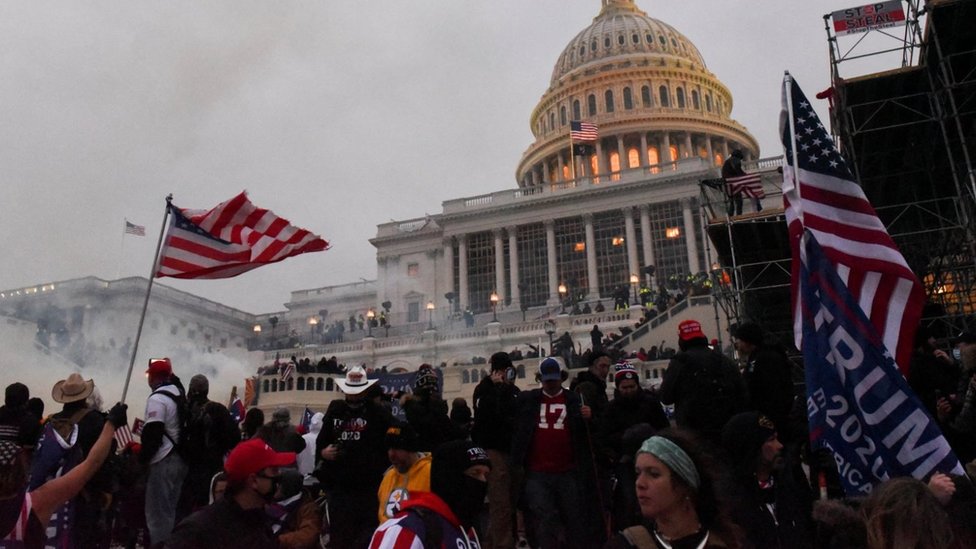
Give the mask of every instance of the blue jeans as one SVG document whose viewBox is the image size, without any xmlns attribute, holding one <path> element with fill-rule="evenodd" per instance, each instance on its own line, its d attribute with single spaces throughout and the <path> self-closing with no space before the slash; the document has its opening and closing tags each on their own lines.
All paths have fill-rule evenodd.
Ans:
<svg viewBox="0 0 976 549">
<path fill-rule="evenodd" d="M 584 503 L 575 471 L 555 474 L 528 471 L 525 477 L 525 495 L 527 507 L 532 516 L 535 532 L 535 538 L 541 549 L 569 547 L 585 547 L 589 530 L 584 523 L 586 515 L 583 509 Z M 560 542 L 560 531 L 564 532 L 564 541 Z"/>
<path fill-rule="evenodd" d="M 155 546 L 169 539 L 175 524 L 177 506 L 180 496 L 182 485 L 187 472 L 187 466 L 179 456 L 174 449 L 164 458 L 160 461 L 150 465 L 146 488 L 146 497 L 145 508 L 147 525 L 150 533 L 151 543 Z"/>
</svg>

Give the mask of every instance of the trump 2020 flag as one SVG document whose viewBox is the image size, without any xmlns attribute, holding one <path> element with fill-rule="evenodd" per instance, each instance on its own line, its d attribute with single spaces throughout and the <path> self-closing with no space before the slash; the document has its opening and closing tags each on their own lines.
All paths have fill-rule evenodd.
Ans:
<svg viewBox="0 0 976 549">
<path fill-rule="evenodd" d="M 935 422 L 927 413 L 896 367 L 880 336 L 844 283 L 810 230 L 803 233 L 801 258 L 794 258 L 801 266 L 802 275 L 798 281 L 802 302 L 803 347 L 811 448 L 828 448 L 833 454 L 847 495 L 863 495 L 870 492 L 874 485 L 891 477 L 904 476 L 925 479 L 936 472 L 964 475 L 962 467 Z"/>
<path fill-rule="evenodd" d="M 796 282 L 799 277 L 799 251 L 801 236 L 805 230 L 811 231 L 838 274 L 893 356 L 900 371 L 907 376 L 914 336 L 925 300 L 924 290 L 880 220 L 809 102 L 793 79 L 787 73 L 783 87 L 783 105 L 780 121 L 784 150 L 784 203 L 793 258 L 793 282 L 794 333 L 797 348 L 802 348 L 802 330 Z"/>
<path fill-rule="evenodd" d="M 196 278 L 214 279 L 232 277 L 269 263 L 273 263 L 298 254 L 329 249 L 328 242 L 304 229 L 299 228 L 268 210 L 256 207 L 243 193 L 207 211 L 181 209 L 169 203 L 169 224 L 155 277 Z"/>
</svg>

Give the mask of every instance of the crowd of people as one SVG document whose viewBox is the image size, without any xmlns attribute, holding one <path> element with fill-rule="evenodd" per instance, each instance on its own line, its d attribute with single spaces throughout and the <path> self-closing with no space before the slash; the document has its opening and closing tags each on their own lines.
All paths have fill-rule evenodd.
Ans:
<svg viewBox="0 0 976 549">
<path fill-rule="evenodd" d="M 976 495 L 971 478 L 937 473 L 926 479 L 895 478 L 878 485 L 867 498 L 844 498 L 832 456 L 809 449 L 804 398 L 794 383 L 794 365 L 753 322 L 734 327 L 738 362 L 712 348 L 698 321 L 679 323 L 677 352 L 671 357 L 659 389 L 646 389 L 632 362 L 596 347 L 577 357 L 586 367 L 571 378 L 562 356 L 543 357 L 535 373 L 539 387 L 520 391 L 511 353 L 497 352 L 489 357 L 490 372 L 477 384 L 470 407 L 465 399 L 455 399 L 449 411 L 435 367 L 425 364 L 417 370 L 411 390 L 392 403 L 362 366 L 346 367 L 336 382 L 343 395 L 299 428 L 285 407 L 274 411 L 269 420 L 255 407 L 238 423 L 226 406 L 210 399 L 208 378 L 194 374 L 185 388 L 169 359 L 151 359 L 145 374 L 150 390 L 138 443 L 119 434 L 128 429 L 127 405 L 119 403 L 105 413 L 94 381 L 75 373 L 53 385 L 51 398 L 63 408 L 45 417 L 42 405 L 21 382 L 8 385 L 0 412 L 0 547 L 331 548 L 630 548 L 976 547 Z M 962 334 L 945 353 L 923 329 L 920 333 L 909 380 L 963 461 L 976 459 L 976 334 Z"/>
</svg>

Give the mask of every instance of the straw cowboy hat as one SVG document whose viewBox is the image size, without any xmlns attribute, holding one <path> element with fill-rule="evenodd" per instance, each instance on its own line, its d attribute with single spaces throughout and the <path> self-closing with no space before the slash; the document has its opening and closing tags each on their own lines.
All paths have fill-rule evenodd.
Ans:
<svg viewBox="0 0 976 549">
<path fill-rule="evenodd" d="M 71 373 L 66 380 L 57 381 L 52 390 L 52 399 L 56 402 L 64 404 L 74 402 L 85 400 L 93 391 L 94 387 L 94 383 L 92 379 L 86 381 L 77 373 Z"/>
<path fill-rule="evenodd" d="M 347 372 L 344 380 L 337 380 L 336 383 L 339 386 L 343 393 L 353 395 L 360 394 L 374 384 L 377 380 L 368 380 L 364 368 L 360 366 L 354 366 Z"/>
</svg>

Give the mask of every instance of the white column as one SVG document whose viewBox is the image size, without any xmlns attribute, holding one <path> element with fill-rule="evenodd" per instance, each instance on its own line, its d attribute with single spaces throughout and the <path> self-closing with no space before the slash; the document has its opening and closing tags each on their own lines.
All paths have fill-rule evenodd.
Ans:
<svg viewBox="0 0 976 549">
<path fill-rule="evenodd" d="M 458 245 L 458 256 L 459 286 L 458 297 L 459 303 L 462 309 L 470 306 L 468 287 L 467 247 L 467 234 L 457 235 Z"/>
<path fill-rule="evenodd" d="M 602 142 L 599 138 L 595 143 L 595 148 L 597 160 L 597 166 L 598 176 L 606 176 L 608 173 L 607 163 L 602 146 Z"/>
<path fill-rule="evenodd" d="M 511 298 L 510 303 L 516 307 L 520 307 L 520 292 L 518 284 L 520 280 L 519 273 L 519 262 L 517 244 L 517 226 L 511 226 L 506 229 L 508 234 L 509 248 L 510 276 L 510 284 L 509 291 Z"/>
<path fill-rule="evenodd" d="M 730 153 L 728 145 L 728 140 L 724 138 L 722 138 L 721 143 L 721 148 L 723 157 L 723 161 L 728 158 Z"/>
<path fill-rule="evenodd" d="M 692 140 L 691 132 L 685 132 L 685 146 L 686 152 L 685 157 L 692 158 L 697 156 L 694 150 Z"/>
<path fill-rule="evenodd" d="M 706 134 L 705 139 L 706 150 L 708 165 L 713 166 L 715 165 L 714 158 L 714 153 L 712 144 L 712 140 L 711 136 L 707 135 Z"/>
<path fill-rule="evenodd" d="M 648 145 L 647 136 L 646 132 L 641 132 L 640 139 L 640 143 L 641 149 L 639 157 L 640 157 L 640 165 L 643 169 L 650 165 L 650 161 L 648 153 Z"/>
<path fill-rule="evenodd" d="M 618 155 L 619 171 L 622 172 L 626 170 L 628 166 L 628 159 L 626 155 L 626 152 L 624 143 L 624 139 L 622 135 L 617 135 L 617 145 Z"/>
<path fill-rule="evenodd" d="M 444 252 L 444 259 L 445 289 L 444 293 L 454 293 L 456 290 L 454 286 L 454 258 L 453 237 L 449 237 L 444 240 L 443 248 Z M 454 303 L 457 303 L 457 296 L 455 293 L 455 299 Z"/>
<path fill-rule="evenodd" d="M 554 223 L 551 219 L 545 222 L 547 250 L 548 277 L 550 296 L 550 302 L 554 303 L 558 303 L 560 298 L 558 291 L 559 279 L 558 281 L 557 262 L 556 245 L 555 240 Z"/>
<path fill-rule="evenodd" d="M 649 210 L 649 205 L 643 204 L 639 207 L 642 238 L 642 246 L 644 258 L 644 265 L 655 265 L 652 237 L 651 239 L 651 232 Z M 651 281 L 651 277 L 647 275 L 643 275 L 646 283 L 649 288 L 653 288 Z"/>
<path fill-rule="evenodd" d="M 683 198 L 682 204 L 684 227 L 690 274 L 696 274 L 701 270 L 698 255 L 698 249 L 696 240 L 695 223 L 691 208 L 691 198 Z"/>
<path fill-rule="evenodd" d="M 542 173 L 542 181 L 546 184 L 550 183 L 550 175 L 549 164 L 548 160 L 544 160 L 540 165 Z"/>
<path fill-rule="evenodd" d="M 558 152 L 557 157 L 558 173 L 556 179 L 558 181 L 564 181 L 568 178 L 564 176 L 564 172 L 565 162 L 561 152 Z"/>
<path fill-rule="evenodd" d="M 669 133 L 666 131 L 662 133 L 661 144 L 661 150 L 659 154 L 660 158 L 660 162 L 665 165 L 672 163 L 670 145 L 670 138 Z M 674 169 L 673 165 L 671 169 Z"/>
<path fill-rule="evenodd" d="M 630 274 L 638 274 L 639 270 L 639 264 L 637 250 L 636 234 L 633 216 L 633 208 L 627 207 L 622 209 L 625 223 L 625 241 L 627 252 L 628 265 L 627 284 L 629 284 Z"/>
<path fill-rule="evenodd" d="M 499 302 L 504 306 L 506 292 L 505 291 L 504 252 L 503 232 L 501 228 L 497 228 L 493 230 L 494 243 L 495 275 L 495 290 L 499 297 Z"/>
<path fill-rule="evenodd" d="M 599 298 L 599 289 L 597 268 L 596 261 L 596 248 L 592 213 L 584 213 L 583 216 L 585 227 L 585 237 L 588 289 L 589 299 Z"/>
</svg>

